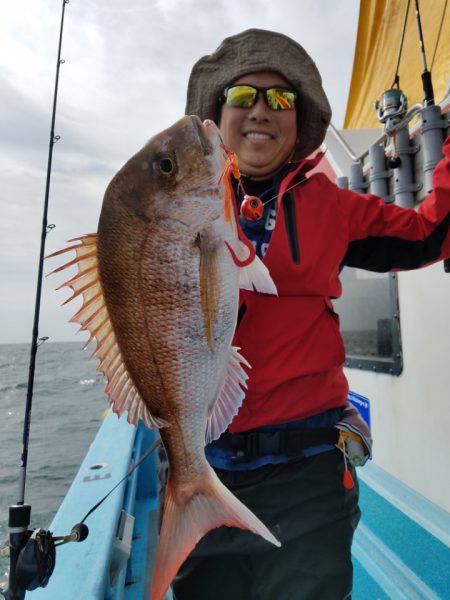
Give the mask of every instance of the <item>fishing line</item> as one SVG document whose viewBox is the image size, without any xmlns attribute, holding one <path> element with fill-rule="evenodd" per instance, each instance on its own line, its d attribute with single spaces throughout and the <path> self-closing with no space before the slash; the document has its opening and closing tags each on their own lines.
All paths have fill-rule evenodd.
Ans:
<svg viewBox="0 0 450 600">
<path fill-rule="evenodd" d="M 91 515 L 122 482 L 130 476 L 133 472 L 153 451 L 161 444 L 161 440 L 157 439 L 139 458 L 130 468 L 127 473 L 94 507 L 92 507 L 79 523 L 84 524 L 85 520 Z"/>
<path fill-rule="evenodd" d="M 445 0 L 444 7 L 441 18 L 441 20 L 438 33 L 434 51 L 430 67 L 430 71 L 431 71 L 433 67 L 436 54 L 436 53 L 440 39 L 443 23 L 446 12 L 448 1 L 449 0 Z"/>
<path fill-rule="evenodd" d="M 285 193 L 291 190 L 302 183 L 306 181 L 307 181 L 308 178 L 305 177 L 305 178 L 299 181 L 290 187 L 286 189 L 284 193 Z M 262 202 L 262 206 L 264 206 L 279 196 L 276 194 L 269 199 Z"/>
<path fill-rule="evenodd" d="M 285 190 L 284 193 L 285 193 L 291 190 L 297 186 L 304 182 L 309 178 L 306 177 L 301 180 L 297 182 Z M 262 202 L 262 206 L 264 206 L 279 196 L 276 194 L 269 199 Z M 327 148 L 326 148 L 323 153 L 324 156 L 327 151 Z"/>
<path fill-rule="evenodd" d="M 125 476 L 98 502 L 88 511 L 81 521 L 73 526 L 70 534 L 62 536 L 53 536 L 53 540 L 55 547 L 63 545 L 70 542 L 80 542 L 85 540 L 89 534 L 89 529 L 85 523 L 86 519 L 113 493 L 122 482 L 126 480 L 143 461 L 161 444 L 161 440 L 157 439 L 139 458 L 129 469 Z"/>
<path fill-rule="evenodd" d="M 400 63 L 403 47 L 404 38 L 409 10 L 410 4 L 410 0 L 408 0 L 406 11 L 404 19 L 402 34 L 399 49 L 397 64 L 395 72 L 394 80 L 391 86 L 393 88 L 396 84 L 399 88 L 399 76 L 398 74 Z"/>
</svg>

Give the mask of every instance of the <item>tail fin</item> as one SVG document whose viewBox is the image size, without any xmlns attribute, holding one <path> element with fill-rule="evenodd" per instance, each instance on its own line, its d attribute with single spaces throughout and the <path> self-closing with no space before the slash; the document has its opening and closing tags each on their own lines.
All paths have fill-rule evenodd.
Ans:
<svg viewBox="0 0 450 600">
<path fill-rule="evenodd" d="M 209 530 L 224 525 L 233 526 L 249 530 L 260 535 L 268 541 L 279 547 L 280 543 L 260 520 L 233 495 L 219 480 L 211 468 L 203 479 L 201 490 L 197 487 L 191 489 L 189 493 L 183 492 L 183 497 L 175 497 L 169 480 L 167 487 L 164 508 L 164 513 L 152 582 L 151 600 L 161 600 L 180 567 L 197 543 Z"/>
</svg>

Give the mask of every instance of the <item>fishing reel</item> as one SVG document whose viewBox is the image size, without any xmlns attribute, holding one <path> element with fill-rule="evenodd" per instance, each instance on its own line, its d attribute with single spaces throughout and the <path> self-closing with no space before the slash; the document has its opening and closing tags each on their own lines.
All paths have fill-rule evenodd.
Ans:
<svg viewBox="0 0 450 600">
<path fill-rule="evenodd" d="M 51 532 L 41 528 L 26 531 L 23 539 L 24 545 L 18 553 L 15 568 L 15 587 L 21 590 L 33 591 L 37 588 L 46 586 L 55 567 L 56 555 L 55 544 Z M 11 553 L 10 546 L 7 545 L 2 548 L 1 556 L 9 556 Z M 10 598 L 7 594 L 5 598 Z"/>
<path fill-rule="evenodd" d="M 89 531 L 87 526 L 83 523 L 76 524 L 69 535 L 63 536 L 53 536 L 52 532 L 42 528 L 30 529 L 19 524 L 24 520 L 29 522 L 30 505 L 15 505 L 10 507 L 10 531 L 9 542 L 1 549 L 1 556 L 10 558 L 10 569 L 8 586 L 6 590 L 0 589 L 0 593 L 7 600 L 24 600 L 26 591 L 32 591 L 40 587 L 46 587 L 54 570 L 56 561 L 56 547 L 72 541 L 83 541 L 88 535 Z"/>
<path fill-rule="evenodd" d="M 375 100 L 374 104 L 378 119 L 384 126 L 385 131 L 389 134 L 389 129 L 402 120 L 407 112 L 408 106 L 407 99 L 401 89 L 397 88 L 391 88 L 383 93 L 381 97 L 381 101 Z M 398 168 L 401 164 L 401 160 L 396 151 L 395 138 L 395 133 L 393 139 L 394 151 L 392 156 L 388 158 L 388 166 L 392 169 Z"/>
<path fill-rule="evenodd" d="M 84 522 L 133 472 L 160 444 L 162 440 L 158 438 L 132 465 L 123 478 L 117 483 L 89 510 L 81 521 L 73 526 L 70 534 L 63 536 L 54 536 L 50 531 L 39 528 L 31 530 L 27 528 L 30 523 L 31 505 L 18 503 L 9 507 L 9 542 L 2 548 L 1 555 L 10 557 L 10 567 L 9 580 L 7 589 L 0 588 L 0 594 L 7 600 L 24 600 L 26 591 L 31 591 L 37 588 L 46 586 L 54 570 L 56 558 L 56 547 L 71 542 L 82 542 L 89 536 L 89 528 Z"/>
<path fill-rule="evenodd" d="M 381 97 L 381 104 L 379 100 L 375 100 L 374 104 L 378 119 L 384 126 L 391 125 L 388 121 L 393 119 L 400 120 L 405 116 L 408 106 L 407 99 L 401 89 L 397 88 L 391 88 L 383 93 Z"/>
</svg>

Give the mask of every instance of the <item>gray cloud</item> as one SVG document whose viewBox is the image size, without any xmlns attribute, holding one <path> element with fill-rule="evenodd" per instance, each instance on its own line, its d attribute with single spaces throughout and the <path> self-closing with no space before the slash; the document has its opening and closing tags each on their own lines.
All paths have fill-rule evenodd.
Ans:
<svg viewBox="0 0 450 600">
<path fill-rule="evenodd" d="M 214 50 L 223 38 L 250 27 L 258 27 L 280 31 L 298 40 L 316 61 L 333 108 L 335 124 L 340 125 L 343 119 L 352 64 L 358 12 L 357 3 L 337 3 L 333 0 L 287 0 L 281 5 L 265 0 L 218 0 L 213 3 L 206 0 L 136 0 L 128 4 L 120 0 L 88 0 L 67 5 L 62 55 L 66 61 L 61 70 L 56 132 L 62 138 L 55 146 L 50 200 L 49 221 L 58 227 L 47 238 L 47 252 L 63 247 L 67 239 L 96 229 L 104 190 L 117 169 L 153 135 L 181 117 L 184 112 L 186 86 L 192 65 L 201 56 Z M 0 304 L 1 342 L 30 340 L 44 191 L 60 4 L 50 0 L 27 5 L 27 13 L 11 5 L 2 20 L 2 42 L 5 50 L 0 57 L 0 232 Z M 68 292 L 53 290 L 64 276 L 45 279 L 42 303 L 41 334 L 56 340 L 74 339 L 75 327 L 66 323 L 76 307 L 58 308 Z"/>
</svg>

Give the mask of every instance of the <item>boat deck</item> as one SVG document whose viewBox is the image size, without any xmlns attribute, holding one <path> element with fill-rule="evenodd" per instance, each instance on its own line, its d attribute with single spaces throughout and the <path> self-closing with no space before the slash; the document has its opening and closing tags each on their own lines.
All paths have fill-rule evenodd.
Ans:
<svg viewBox="0 0 450 600">
<path fill-rule="evenodd" d="M 371 463 L 359 470 L 362 519 L 356 533 L 353 546 L 354 578 L 353 600 L 416 599 L 450 598 L 450 517 L 447 513 L 390 476 Z M 26 598 L 52 600 L 62 597 L 66 600 L 148 600 L 157 539 L 157 460 L 153 453 L 87 520 L 90 531 L 89 537 L 81 544 L 69 544 L 59 549 L 55 571 L 47 588 L 27 593 Z M 123 420 L 119 421 L 111 413 L 103 423 L 51 526 L 55 534 L 67 533 L 76 522 L 126 474 L 132 460 L 136 460 L 154 441 L 155 433 L 140 426 L 137 432 Z"/>
</svg>

